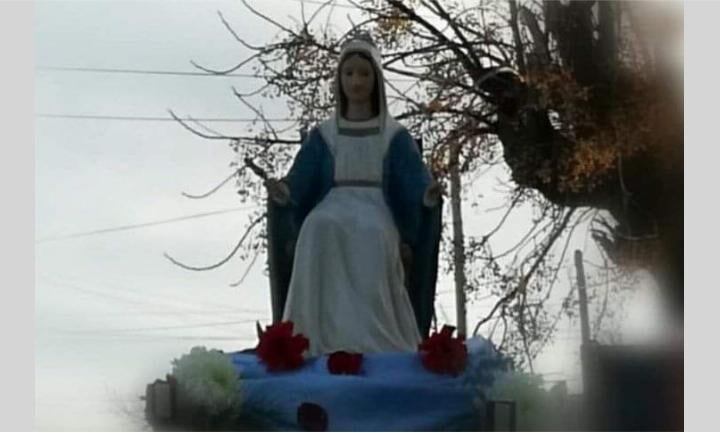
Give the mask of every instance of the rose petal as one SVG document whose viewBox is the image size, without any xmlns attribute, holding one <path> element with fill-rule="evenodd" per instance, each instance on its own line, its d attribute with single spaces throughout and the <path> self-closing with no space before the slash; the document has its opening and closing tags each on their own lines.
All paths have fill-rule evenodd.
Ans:
<svg viewBox="0 0 720 433">
<path fill-rule="evenodd" d="M 327 431 L 328 425 L 328 416 L 326 411 L 321 406 L 314 403 L 305 402 L 300 405 L 297 410 L 297 423 L 306 431 Z"/>
</svg>

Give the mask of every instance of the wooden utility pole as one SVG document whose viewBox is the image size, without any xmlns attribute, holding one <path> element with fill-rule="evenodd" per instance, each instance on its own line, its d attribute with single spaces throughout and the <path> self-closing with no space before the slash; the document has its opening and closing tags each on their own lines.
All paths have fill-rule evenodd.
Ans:
<svg viewBox="0 0 720 433">
<path fill-rule="evenodd" d="M 597 370 L 597 366 L 598 352 L 590 342 L 589 317 L 587 303 L 586 282 L 585 278 L 582 251 L 576 250 L 574 255 L 578 292 L 580 314 L 581 332 L 580 357 L 584 399 L 583 410 L 587 414 L 585 429 L 596 430 L 590 427 L 596 426 L 597 407 L 595 400 L 598 394 L 597 385 L 594 374 Z"/>
<path fill-rule="evenodd" d="M 466 311 L 466 304 L 465 289 L 466 285 L 465 270 L 465 258 L 464 241 L 461 208 L 461 185 L 459 160 L 460 146 L 457 142 L 451 146 L 450 155 L 450 175 L 451 197 L 451 206 L 453 222 L 453 257 L 456 295 L 457 327 L 457 334 L 467 336 Z"/>
<path fill-rule="evenodd" d="M 581 328 L 582 344 L 587 344 L 590 342 L 589 317 L 587 304 L 586 283 L 584 271 L 582 251 L 576 249 L 574 257 L 577 277 L 578 292 L 580 312 Z"/>
</svg>

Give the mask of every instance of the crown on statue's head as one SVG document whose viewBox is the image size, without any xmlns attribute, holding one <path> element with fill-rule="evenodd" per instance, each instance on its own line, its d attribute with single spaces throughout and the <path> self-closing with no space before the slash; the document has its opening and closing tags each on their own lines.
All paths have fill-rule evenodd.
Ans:
<svg viewBox="0 0 720 433">
<path fill-rule="evenodd" d="M 374 41 L 371 35 L 368 31 L 362 30 L 353 30 L 346 38 L 342 44 L 341 49 L 349 43 L 353 41 L 360 40 L 365 42 L 369 44 L 375 48 L 378 48 Z"/>
</svg>

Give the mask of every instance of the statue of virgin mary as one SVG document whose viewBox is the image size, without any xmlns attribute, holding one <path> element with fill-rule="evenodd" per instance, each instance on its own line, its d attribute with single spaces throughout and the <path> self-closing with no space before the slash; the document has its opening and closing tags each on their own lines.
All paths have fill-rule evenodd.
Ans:
<svg viewBox="0 0 720 433">
<path fill-rule="evenodd" d="M 285 179 L 267 181 L 269 194 L 275 204 L 289 208 L 298 231 L 287 294 L 282 305 L 282 321 L 293 321 L 295 331 L 310 339 L 309 357 L 341 350 L 366 353 L 416 350 L 429 325 L 428 302 L 431 315 L 436 275 L 438 230 L 429 234 L 427 219 L 440 205 L 440 189 L 423 162 L 419 148 L 407 129 L 395 120 L 388 112 L 380 52 L 368 36 L 353 36 L 343 44 L 335 73 L 334 90 L 336 107 L 331 115 L 308 133 Z M 402 256 L 405 251 L 417 259 L 415 264 L 436 269 L 418 269 L 416 278 L 406 278 Z M 417 287 L 406 287 L 407 280 Z"/>
</svg>

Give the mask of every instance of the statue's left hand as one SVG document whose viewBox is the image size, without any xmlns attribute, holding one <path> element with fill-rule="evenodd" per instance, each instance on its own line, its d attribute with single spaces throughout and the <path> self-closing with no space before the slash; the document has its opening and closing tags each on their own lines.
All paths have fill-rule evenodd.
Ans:
<svg viewBox="0 0 720 433">
<path fill-rule="evenodd" d="M 439 202 L 442 194 L 442 186 L 437 181 L 433 180 L 428 186 L 424 194 L 423 200 L 423 204 L 427 207 L 432 207 L 436 206 Z"/>
</svg>

